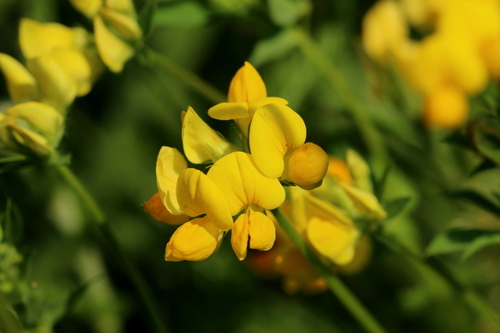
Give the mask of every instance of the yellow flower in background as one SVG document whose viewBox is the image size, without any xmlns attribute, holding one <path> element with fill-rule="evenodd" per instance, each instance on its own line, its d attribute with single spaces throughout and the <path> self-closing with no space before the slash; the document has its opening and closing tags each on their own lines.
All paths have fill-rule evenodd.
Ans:
<svg viewBox="0 0 500 333">
<path fill-rule="evenodd" d="M 364 17 L 362 25 L 362 44 L 365 50 L 372 58 L 381 63 L 387 62 L 394 53 L 398 53 L 400 48 L 406 43 L 408 36 L 408 31 L 400 3 L 392 0 L 384 0 L 376 3 Z"/>
<path fill-rule="evenodd" d="M 389 43 L 390 35 L 387 28 L 391 21 L 389 12 L 395 12 L 396 6 L 400 14 L 400 4 L 393 1 L 384 0 L 377 3 L 365 16 L 363 34 L 363 45 L 370 56 L 381 63 L 382 56 L 392 58 L 400 72 L 405 76 L 411 86 L 425 96 L 424 121 L 427 126 L 454 129 L 460 126 L 467 118 L 468 109 L 467 96 L 473 96 L 482 92 L 485 88 L 490 77 L 498 78 L 500 71 L 500 5 L 499 1 L 481 0 L 433 1 L 421 0 L 406 0 L 401 3 L 407 18 L 401 15 L 398 19 L 392 19 L 393 25 L 408 30 L 408 20 L 418 27 L 426 26 L 434 29 L 419 41 L 411 40 L 406 35 L 397 43 Z M 384 17 L 380 12 L 384 7 L 386 12 Z M 393 33 L 402 29 L 394 29 Z M 404 35 L 398 32 L 398 36 Z"/>
<path fill-rule="evenodd" d="M 9 108 L 0 114 L 0 148 L 10 150 L 26 153 L 26 151 L 40 155 L 47 155 L 52 153 L 58 145 L 63 133 L 64 125 L 64 120 L 62 115 L 51 106 L 37 102 L 26 102 L 17 104 Z"/>
<path fill-rule="evenodd" d="M 71 0 L 72 5 L 85 16 L 93 21 L 94 26 L 95 40 L 99 54 L 102 60 L 110 70 L 116 73 L 121 71 L 124 65 L 135 53 L 135 48 L 134 44 L 142 38 L 142 31 L 137 22 L 137 17 L 132 0 Z"/>
<path fill-rule="evenodd" d="M 98 56 L 92 36 L 83 29 L 78 27 L 74 28 L 69 28 L 63 25 L 56 23 L 42 23 L 29 19 L 22 19 L 20 23 L 19 36 L 20 47 L 29 64 L 34 59 L 50 55 L 76 84 L 76 96 L 83 96 L 89 92 L 94 82 L 102 71 L 104 67 Z"/>
<path fill-rule="evenodd" d="M 13 103 L 19 103 L 29 101 L 40 100 L 40 91 L 35 77 L 20 63 L 9 55 L 0 53 L 0 69 L 4 76 L 9 94 L 10 97 Z"/>
<path fill-rule="evenodd" d="M 248 137 L 249 125 L 256 110 L 260 107 L 269 104 L 275 104 L 288 105 L 287 101 L 281 98 L 275 97 L 267 97 L 267 92 L 265 84 L 258 72 L 250 63 L 245 62 L 244 66 L 239 69 L 233 78 L 230 85 L 228 95 L 228 102 L 218 104 L 209 109 L 208 113 L 212 118 L 220 120 L 235 120 L 241 131 L 244 138 Z"/>
</svg>

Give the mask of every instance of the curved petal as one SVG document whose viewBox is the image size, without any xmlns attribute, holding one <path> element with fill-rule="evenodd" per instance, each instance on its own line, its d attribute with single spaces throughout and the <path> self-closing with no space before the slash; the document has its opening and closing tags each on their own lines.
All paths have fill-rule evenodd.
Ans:
<svg viewBox="0 0 500 333">
<path fill-rule="evenodd" d="M 103 0 L 69 0 L 73 7 L 87 17 L 87 18 L 92 19 L 96 16 L 99 9 L 103 4 Z"/>
<path fill-rule="evenodd" d="M 357 187 L 369 192 L 373 192 L 373 188 L 371 178 L 371 173 L 370 169 L 368 165 L 365 161 L 358 153 L 351 149 L 347 149 L 346 162 L 349 168 L 349 174 L 351 175 L 354 182 Z"/>
<path fill-rule="evenodd" d="M 360 213 L 371 219 L 382 220 L 386 218 L 387 214 L 376 198 L 372 193 L 364 191 L 355 187 L 351 186 L 347 184 L 341 183 L 342 187 L 351 199 L 353 202 L 354 206 L 358 209 Z"/>
<path fill-rule="evenodd" d="M 265 175 L 271 178 L 277 178 L 282 175 L 284 168 L 284 157 L 287 152 L 296 148 L 304 143 L 306 136 L 306 128 L 303 120 L 297 113 L 287 106 L 280 104 L 268 104 L 256 110 L 250 127 L 249 146 L 257 168 Z"/>
<path fill-rule="evenodd" d="M 252 161 L 251 155 L 243 152 L 235 152 L 225 156 L 216 162 L 210 169 L 207 176 L 214 181 L 222 191 L 226 194 L 226 198 L 231 215 L 235 215 L 245 206 L 249 204 L 255 204 L 266 209 L 273 209 L 279 207 L 283 202 L 285 198 L 285 192 L 282 186 L 278 180 L 266 177 L 259 172 Z"/>
<path fill-rule="evenodd" d="M 308 190 L 316 188 L 320 186 L 327 171 L 329 158 L 325 151 L 320 147 L 313 143 L 307 142 L 296 149 L 285 157 L 285 168 L 282 175 L 282 179 L 290 181 L 303 188 Z"/>
<path fill-rule="evenodd" d="M 184 214 L 178 202 L 176 192 L 178 176 L 187 168 L 187 163 L 184 157 L 177 149 L 164 146 L 160 150 L 157 160 L 156 169 L 156 173 L 157 185 L 161 199 L 164 205 L 171 214 L 178 215 Z"/>
<path fill-rule="evenodd" d="M 76 96 L 77 90 L 77 86 L 76 82 L 66 69 L 62 67 L 55 57 L 51 55 L 44 55 L 27 61 L 27 66 L 37 81 L 42 95 L 42 101 L 53 106 L 61 112 L 64 112 L 67 106 L 71 104 Z"/>
<path fill-rule="evenodd" d="M 58 23 L 41 23 L 27 18 L 23 18 L 20 23 L 19 36 L 19 41 L 22 52 L 26 59 L 30 59 L 51 53 L 59 49 L 76 49 L 87 41 L 87 32 L 81 28 L 70 28 Z"/>
<path fill-rule="evenodd" d="M 307 235 L 308 239 L 317 251 L 337 264 L 341 265 L 349 263 L 353 259 L 355 246 L 360 232 L 352 226 L 347 226 L 335 220 L 327 220 L 315 217 L 310 219 L 307 228 Z"/>
<path fill-rule="evenodd" d="M 232 228 L 231 233 L 231 242 L 233 250 L 240 261 L 245 259 L 247 254 L 249 235 L 249 223 L 247 214 L 241 214 L 237 219 Z"/>
<path fill-rule="evenodd" d="M 33 76 L 22 64 L 12 57 L 6 54 L 0 53 L 0 69 L 4 75 L 10 97 L 14 103 L 18 103 L 33 100 L 39 99 L 40 94 L 37 82 Z"/>
<path fill-rule="evenodd" d="M 191 107 L 188 107 L 188 111 L 184 115 L 182 122 L 182 139 L 184 151 L 186 156 L 190 162 L 197 164 L 212 162 L 213 163 L 223 156 L 237 149 L 231 143 L 226 140 L 203 121 Z"/>
<path fill-rule="evenodd" d="M 228 95 L 228 102 L 249 102 L 267 97 L 266 87 L 261 77 L 255 68 L 249 63 L 245 62 L 243 66 L 237 71 L 230 84 Z"/>
<path fill-rule="evenodd" d="M 133 1 L 134 0 L 105 0 L 105 6 L 114 10 L 125 14 L 131 17 L 135 18 L 136 15 L 134 6 Z"/>
<path fill-rule="evenodd" d="M 248 217 L 249 223 L 249 248 L 264 251 L 271 249 L 274 244 L 276 237 L 276 229 L 273 222 L 269 217 L 264 214 L 260 212 L 249 209 L 247 213 L 250 216 Z"/>
<path fill-rule="evenodd" d="M 101 7 L 99 12 L 113 27 L 120 35 L 122 38 L 133 41 L 139 40 L 142 36 L 142 31 L 137 22 L 133 17 L 105 7 Z"/>
<path fill-rule="evenodd" d="M 208 115 L 212 118 L 220 120 L 229 120 L 245 118 L 251 117 L 250 116 L 248 103 L 244 102 L 223 102 L 225 103 L 220 103 L 212 107 L 208 111 Z"/>
<path fill-rule="evenodd" d="M 227 230 L 231 229 L 233 225 L 232 214 L 230 214 L 224 193 L 209 177 L 198 170 L 189 167 L 180 174 L 177 183 L 177 199 L 181 208 L 185 214 L 193 217 L 205 214 L 209 217 L 210 221 L 221 230 Z"/>
<path fill-rule="evenodd" d="M 99 54 L 102 60 L 110 70 L 116 73 L 121 71 L 124 65 L 134 54 L 134 50 L 131 46 L 109 31 L 102 19 L 98 14 L 94 19 L 94 24 L 95 40 Z"/>
<path fill-rule="evenodd" d="M 62 115 L 49 105 L 37 102 L 28 102 L 15 105 L 5 111 L 6 115 L 14 116 L 19 119 L 21 119 L 30 124 L 34 130 L 48 139 L 50 143 L 58 142 L 61 136 L 64 120 Z"/>
<path fill-rule="evenodd" d="M 166 245 L 165 260 L 170 261 L 178 261 L 182 260 L 199 261 L 206 259 L 218 249 L 218 244 L 221 237 L 221 231 L 210 222 L 208 217 L 203 217 L 186 222 L 175 231 L 170 240 Z"/>
<path fill-rule="evenodd" d="M 88 60 L 82 52 L 71 50 L 57 50 L 52 54 L 62 67 L 66 70 L 76 83 L 77 89 L 76 96 L 82 96 L 87 94 L 91 90 L 93 81 L 93 71 L 91 65 Z"/>
</svg>

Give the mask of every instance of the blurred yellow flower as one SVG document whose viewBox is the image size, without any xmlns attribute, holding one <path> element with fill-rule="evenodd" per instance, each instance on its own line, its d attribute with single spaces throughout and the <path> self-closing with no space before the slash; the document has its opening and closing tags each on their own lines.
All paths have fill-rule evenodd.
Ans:
<svg viewBox="0 0 500 333">
<path fill-rule="evenodd" d="M 95 41 L 99 54 L 102 60 L 111 71 L 116 72 L 120 72 L 123 68 L 124 64 L 135 54 L 135 48 L 134 44 L 142 38 L 142 31 L 137 22 L 137 17 L 132 0 L 70 0 L 73 6 L 88 18 L 92 20 L 94 25 Z"/>
</svg>

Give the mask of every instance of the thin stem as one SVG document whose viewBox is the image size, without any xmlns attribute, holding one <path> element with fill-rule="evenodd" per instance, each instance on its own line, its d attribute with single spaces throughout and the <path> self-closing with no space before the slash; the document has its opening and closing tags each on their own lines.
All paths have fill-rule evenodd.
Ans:
<svg viewBox="0 0 500 333">
<path fill-rule="evenodd" d="M 351 113 L 353 119 L 372 158 L 375 158 L 374 163 L 378 166 L 384 166 L 388 159 L 386 148 L 381 138 L 376 129 L 371 122 L 366 111 L 345 81 L 342 76 L 320 49 L 309 34 L 301 29 L 294 29 L 293 31 L 297 44 L 305 55 L 318 69 L 325 77 L 336 94 Z"/>
<path fill-rule="evenodd" d="M 382 333 L 386 332 L 371 314 L 357 298 L 333 272 L 321 262 L 319 258 L 313 253 L 279 209 L 274 209 L 273 213 L 283 228 L 301 252 L 315 268 L 317 272 L 327 283 L 332 293 L 336 295 L 341 302 L 352 315 L 352 316 L 356 318 L 360 324 L 367 332 L 374 333 Z"/>
<path fill-rule="evenodd" d="M 424 257 L 411 251 L 404 245 L 393 238 L 380 232 L 374 234 L 379 241 L 380 241 L 395 252 L 399 253 L 435 272 L 453 288 L 469 306 L 479 314 L 489 319 L 493 322 L 500 328 L 500 318 L 498 314 L 490 308 L 486 302 L 473 290 L 458 280 L 450 269 L 445 266 L 442 262 L 433 257 Z"/>
<path fill-rule="evenodd" d="M 0 164 L 7 163 L 17 162 L 21 162 L 27 160 L 27 157 L 22 155 L 18 155 L 20 156 L 12 156 L 8 157 L 0 158 Z"/>
<path fill-rule="evenodd" d="M 148 48 L 144 48 L 141 55 L 140 61 L 145 65 L 154 69 L 161 68 L 172 74 L 198 92 L 212 102 L 216 104 L 226 101 L 226 96 L 218 90 L 191 71 L 176 64 L 165 56 L 160 53 Z"/>
<path fill-rule="evenodd" d="M 18 319 L 17 315 L 11 307 L 8 301 L 5 296 L 0 293 L 0 328 L 2 328 L 4 332 L 17 333 L 23 333 L 23 328 L 21 324 Z"/>
<path fill-rule="evenodd" d="M 155 300 L 151 291 L 148 287 L 142 276 L 121 247 L 113 230 L 105 215 L 95 200 L 68 166 L 64 165 L 58 165 L 56 167 L 61 176 L 80 198 L 97 223 L 106 240 L 108 241 L 130 279 L 134 285 L 136 290 L 146 307 L 155 327 L 155 332 L 163 333 L 167 333 L 168 331 L 163 321 L 158 305 Z"/>
</svg>

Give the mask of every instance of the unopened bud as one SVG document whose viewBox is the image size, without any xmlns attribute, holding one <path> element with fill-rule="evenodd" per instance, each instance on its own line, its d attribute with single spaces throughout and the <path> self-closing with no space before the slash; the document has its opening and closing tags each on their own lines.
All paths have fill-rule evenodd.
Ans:
<svg viewBox="0 0 500 333">
<path fill-rule="evenodd" d="M 321 185 L 323 179 L 328 169 L 329 158 L 325 151 L 316 144 L 309 142 L 304 144 L 292 152 L 289 156 L 285 157 L 285 169 L 282 175 L 283 179 L 294 183 L 302 188 L 309 190 L 313 189 Z"/>
</svg>

